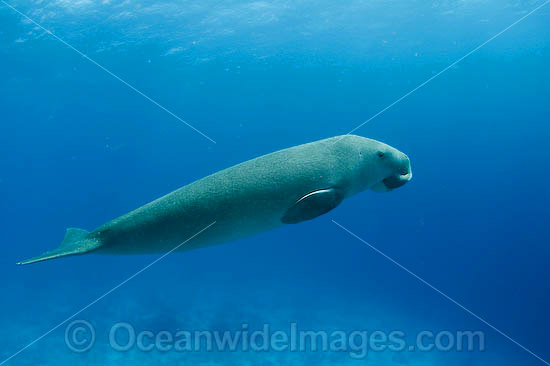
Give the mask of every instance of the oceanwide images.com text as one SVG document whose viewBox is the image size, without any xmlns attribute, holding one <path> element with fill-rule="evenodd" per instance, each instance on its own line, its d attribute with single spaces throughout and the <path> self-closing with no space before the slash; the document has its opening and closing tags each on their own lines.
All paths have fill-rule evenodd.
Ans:
<svg viewBox="0 0 550 366">
<path fill-rule="evenodd" d="M 286 329 L 281 328 L 275 329 L 269 324 L 254 328 L 243 322 L 237 330 L 163 330 L 157 331 L 138 329 L 129 323 L 123 322 L 116 323 L 104 332 L 97 333 L 93 325 L 86 320 L 75 320 L 65 328 L 65 343 L 70 350 L 77 353 L 89 352 L 98 340 L 98 334 L 104 335 L 104 339 L 100 339 L 100 343 L 106 342 L 114 351 L 123 352 L 135 350 L 146 352 L 156 351 L 165 352 L 344 352 L 354 359 L 365 359 L 370 352 L 448 352 L 452 351 L 467 352 L 483 352 L 485 348 L 485 334 L 481 331 L 464 330 L 456 331 L 445 330 L 436 332 L 427 330 L 419 331 L 414 335 L 410 335 L 400 330 L 383 331 L 353 330 L 311 330 L 301 329 L 297 323 L 290 323 Z"/>
</svg>

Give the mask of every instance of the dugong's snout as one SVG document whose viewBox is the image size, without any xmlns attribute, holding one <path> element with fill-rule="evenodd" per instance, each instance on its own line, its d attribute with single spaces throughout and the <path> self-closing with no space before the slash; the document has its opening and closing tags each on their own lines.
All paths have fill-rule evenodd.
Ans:
<svg viewBox="0 0 550 366">
<path fill-rule="evenodd" d="M 371 187 L 372 190 L 378 192 L 386 192 L 400 187 L 404 185 L 412 179 L 412 173 L 410 161 L 408 156 L 394 149 L 390 154 L 386 154 L 383 156 L 390 155 L 388 163 L 391 172 L 390 175 L 383 179 L 378 183 Z"/>
<path fill-rule="evenodd" d="M 398 169 L 394 174 L 389 177 L 385 178 L 382 182 L 387 189 L 390 190 L 398 188 L 402 186 L 408 182 L 412 179 L 412 173 L 411 169 L 410 160 L 407 155 L 401 153 L 398 162 Z"/>
<path fill-rule="evenodd" d="M 395 189 L 400 187 L 407 183 L 410 179 L 404 178 L 404 177 L 400 175 L 401 176 L 392 176 L 383 180 L 383 183 L 388 190 Z"/>
</svg>

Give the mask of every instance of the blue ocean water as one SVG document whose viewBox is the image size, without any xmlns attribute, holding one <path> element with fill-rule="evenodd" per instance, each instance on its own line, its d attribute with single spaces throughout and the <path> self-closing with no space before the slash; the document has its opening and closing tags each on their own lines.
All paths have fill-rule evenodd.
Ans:
<svg viewBox="0 0 550 366">
<path fill-rule="evenodd" d="M 402 365 L 544 365 L 550 358 L 548 339 L 550 298 L 548 185 L 550 90 L 550 5 L 545 6 L 353 133 L 391 144 L 410 156 L 414 177 L 406 186 L 388 193 L 362 192 L 323 217 L 228 244 L 167 256 L 71 318 L 67 319 L 155 260 L 159 255 L 108 257 L 90 255 L 16 267 L 15 262 L 57 247 L 67 227 L 91 229 L 205 175 L 272 151 L 336 135 L 345 134 L 544 3 L 540 0 L 392 1 L 164 1 L 0 1 L 0 183 L 2 236 L 0 322 L 0 364 L 17 365 L 235 364 Z M 486 343 L 483 351 L 375 352 L 357 360 L 346 352 L 251 350 L 182 352 L 154 350 L 115 351 L 109 342 L 109 330 L 122 321 L 139 331 L 218 330 L 261 329 L 263 323 L 284 331 L 293 323 L 306 330 L 401 330 L 411 340 L 419 331 L 482 331 Z M 85 320 L 95 328 L 95 342 L 88 352 L 74 352 L 66 345 L 67 325 L 74 320 Z M 215 145 L 11 8 L 18 10 L 211 138 Z M 333 219 L 416 275 L 425 283 L 333 223 Z"/>
</svg>

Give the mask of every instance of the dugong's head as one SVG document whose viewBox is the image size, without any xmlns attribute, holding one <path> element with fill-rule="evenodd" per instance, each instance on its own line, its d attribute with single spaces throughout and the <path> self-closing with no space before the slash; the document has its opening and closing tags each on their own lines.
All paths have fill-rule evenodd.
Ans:
<svg viewBox="0 0 550 366">
<path fill-rule="evenodd" d="M 384 177 L 382 180 L 370 187 L 370 189 L 376 192 L 386 192 L 401 187 L 413 178 L 410 164 L 410 160 L 407 155 L 392 147 L 381 143 L 380 147 L 376 153 L 375 159 L 379 160 L 380 170 L 384 172 L 380 175 Z"/>
<path fill-rule="evenodd" d="M 412 179 L 412 174 L 410 161 L 407 155 L 388 145 L 378 141 L 357 136 L 349 135 L 349 141 L 354 147 L 354 151 L 359 152 L 359 158 L 361 189 L 370 189 L 376 192 L 387 192 L 402 186 Z"/>
</svg>

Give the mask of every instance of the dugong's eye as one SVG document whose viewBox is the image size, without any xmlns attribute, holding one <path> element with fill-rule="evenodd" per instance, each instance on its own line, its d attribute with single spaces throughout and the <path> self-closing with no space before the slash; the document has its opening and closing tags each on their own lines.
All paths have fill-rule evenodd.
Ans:
<svg viewBox="0 0 550 366">
<path fill-rule="evenodd" d="M 380 151 L 377 152 L 378 157 L 383 158 L 385 156 L 384 152 Z"/>
</svg>

